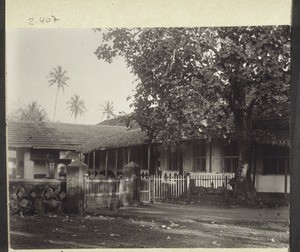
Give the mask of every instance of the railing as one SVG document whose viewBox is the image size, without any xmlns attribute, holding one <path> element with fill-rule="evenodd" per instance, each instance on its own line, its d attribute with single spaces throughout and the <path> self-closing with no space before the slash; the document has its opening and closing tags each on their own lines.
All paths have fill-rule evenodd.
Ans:
<svg viewBox="0 0 300 252">
<path fill-rule="evenodd" d="M 201 174 L 193 173 L 195 174 L 191 174 L 191 180 L 194 181 L 194 185 L 197 187 L 206 187 L 204 188 L 212 187 L 210 188 L 224 187 L 227 189 L 231 189 L 230 185 L 228 183 L 230 179 L 234 177 L 234 175 L 233 173 L 229 174 Z"/>
</svg>

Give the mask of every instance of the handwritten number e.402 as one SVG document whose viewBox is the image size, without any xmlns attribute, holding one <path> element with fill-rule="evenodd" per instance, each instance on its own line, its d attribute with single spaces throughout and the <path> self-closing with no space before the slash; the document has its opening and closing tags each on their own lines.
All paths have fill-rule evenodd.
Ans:
<svg viewBox="0 0 300 252">
<path fill-rule="evenodd" d="M 52 15 L 51 17 L 44 17 L 34 18 L 32 17 L 28 19 L 29 26 L 30 25 L 34 25 L 38 23 L 44 24 L 52 22 L 54 23 L 60 20 L 61 19 L 59 19 Z"/>
</svg>

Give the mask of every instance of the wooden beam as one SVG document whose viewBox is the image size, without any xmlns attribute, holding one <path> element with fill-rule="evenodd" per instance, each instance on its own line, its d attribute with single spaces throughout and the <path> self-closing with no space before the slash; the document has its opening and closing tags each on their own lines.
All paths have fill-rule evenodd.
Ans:
<svg viewBox="0 0 300 252">
<path fill-rule="evenodd" d="M 106 154 L 105 167 L 105 178 L 107 178 L 108 163 L 108 149 L 106 149 Z"/>
</svg>

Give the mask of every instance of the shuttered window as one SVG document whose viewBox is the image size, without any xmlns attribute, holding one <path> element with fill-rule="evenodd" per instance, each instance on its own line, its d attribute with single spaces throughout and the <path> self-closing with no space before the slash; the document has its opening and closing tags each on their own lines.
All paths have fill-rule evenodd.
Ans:
<svg viewBox="0 0 300 252">
<path fill-rule="evenodd" d="M 273 145 L 264 145 L 264 174 L 285 174 L 285 169 L 287 169 L 287 173 L 289 173 L 290 159 L 290 152 L 288 147 L 277 146 Z"/>
</svg>

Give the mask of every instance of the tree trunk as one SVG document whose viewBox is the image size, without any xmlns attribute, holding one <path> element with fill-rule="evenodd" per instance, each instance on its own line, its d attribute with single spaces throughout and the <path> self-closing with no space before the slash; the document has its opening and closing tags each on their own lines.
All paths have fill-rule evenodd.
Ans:
<svg viewBox="0 0 300 252">
<path fill-rule="evenodd" d="M 240 199 L 250 201 L 254 199 L 256 195 L 255 187 L 254 186 L 251 177 L 251 164 L 251 154 L 250 141 L 244 138 L 239 138 L 238 142 L 239 154 L 239 168 L 237 172 L 235 177 L 236 189 L 236 196 Z"/>
<path fill-rule="evenodd" d="M 59 91 L 59 87 L 57 87 L 57 91 L 56 96 L 54 109 L 53 122 L 55 121 L 56 112 L 57 100 Z"/>
<path fill-rule="evenodd" d="M 239 165 L 234 178 L 231 182 L 234 184 L 235 191 L 237 197 L 244 200 L 253 199 L 255 194 L 255 190 L 251 180 L 251 161 L 250 149 L 251 143 L 250 137 L 252 130 L 252 114 L 253 104 L 247 106 L 246 99 L 246 93 L 244 87 L 237 80 L 236 76 L 234 76 L 229 80 L 232 84 L 230 95 L 228 97 L 229 105 L 233 113 L 234 117 L 234 123 L 237 141 L 239 154 Z"/>
</svg>

